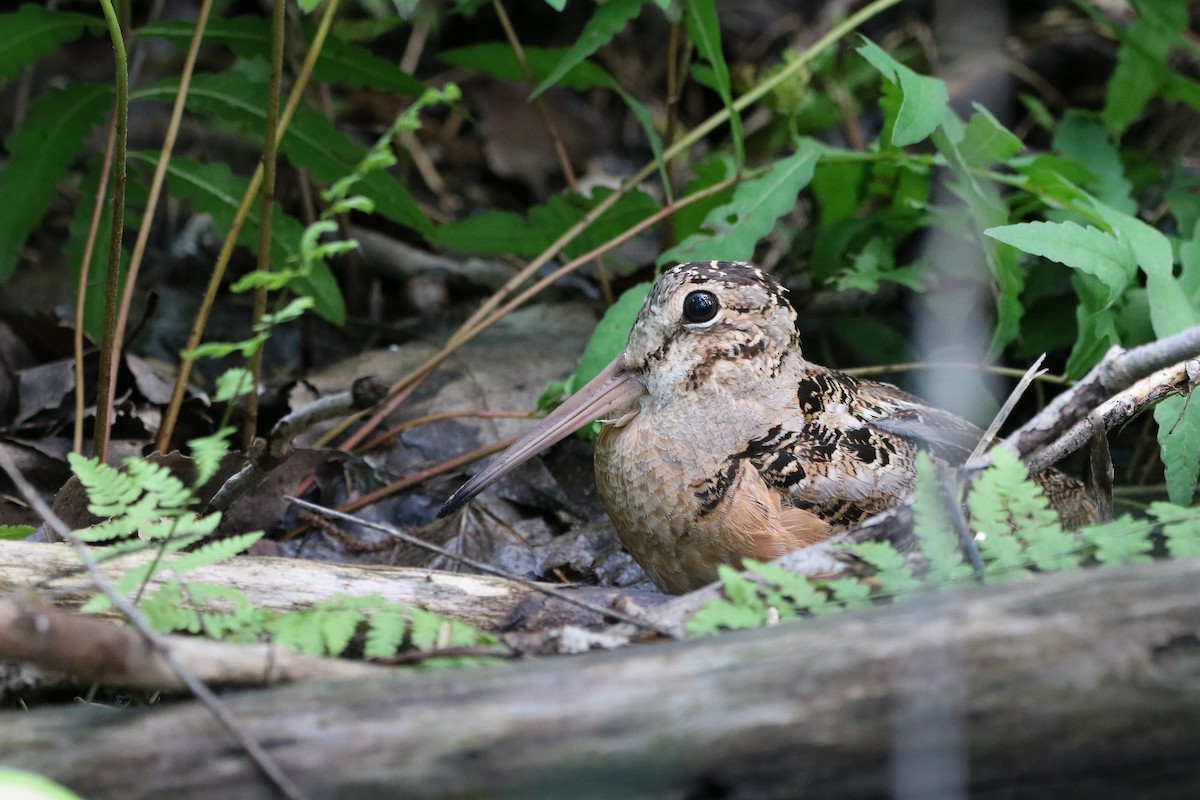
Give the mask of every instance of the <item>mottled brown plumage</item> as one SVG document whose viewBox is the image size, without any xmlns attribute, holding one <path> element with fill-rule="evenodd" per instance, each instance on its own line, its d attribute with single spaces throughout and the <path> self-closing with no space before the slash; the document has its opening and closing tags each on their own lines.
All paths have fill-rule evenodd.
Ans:
<svg viewBox="0 0 1200 800">
<path fill-rule="evenodd" d="M 718 564 L 739 564 L 743 558 L 767 559 L 823 539 L 899 502 L 915 484 L 915 455 L 923 449 L 945 463 L 961 463 L 982 433 L 969 423 L 886 384 L 859 380 L 804 360 L 792 310 L 780 285 L 756 268 L 744 263 L 708 262 L 681 265 L 666 272 L 652 290 L 638 316 L 625 351 L 604 372 L 460 490 L 442 511 L 448 513 L 519 463 L 595 417 L 606 418 L 595 454 L 598 491 L 626 548 L 662 590 L 678 594 L 714 580 Z M 1048 483 L 1071 495 L 1083 493 L 1078 483 L 1060 475 Z"/>
</svg>

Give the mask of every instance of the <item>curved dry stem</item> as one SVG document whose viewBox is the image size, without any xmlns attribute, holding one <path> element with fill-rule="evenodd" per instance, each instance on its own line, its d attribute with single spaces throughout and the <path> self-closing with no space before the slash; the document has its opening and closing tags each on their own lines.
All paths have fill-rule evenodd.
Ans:
<svg viewBox="0 0 1200 800">
<path fill-rule="evenodd" d="M 169 446 L 186 391 L 194 361 L 191 353 L 199 344 L 238 237 L 254 200 L 258 195 L 263 178 L 263 168 L 261 162 L 252 177 L 232 222 L 187 341 L 170 402 L 164 414 L 157 444 L 158 451 L 165 454 Z M 330 0 L 326 7 L 312 44 L 302 65 L 280 118 L 276 140 L 276 145 L 285 133 L 301 101 L 316 62 L 333 22 L 341 0 Z"/>
</svg>

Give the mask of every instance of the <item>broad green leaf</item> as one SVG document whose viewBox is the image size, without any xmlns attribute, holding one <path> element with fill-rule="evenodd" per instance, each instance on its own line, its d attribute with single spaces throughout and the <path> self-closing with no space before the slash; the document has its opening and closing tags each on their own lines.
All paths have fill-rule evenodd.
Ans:
<svg viewBox="0 0 1200 800">
<path fill-rule="evenodd" d="M 468 253 L 487 255 L 509 254 L 518 256 L 531 257 L 545 250 L 563 231 L 556 223 L 553 227 L 542 227 L 514 212 L 497 210 L 488 210 L 464 219 L 446 223 L 435 228 L 431 236 L 432 241 L 443 246 Z"/>
<path fill-rule="evenodd" d="M 731 156 L 723 150 L 715 150 L 711 155 L 691 166 L 693 177 L 685 186 L 682 196 L 687 197 L 735 176 L 737 168 Z M 675 235 L 679 240 L 699 231 L 705 218 L 713 209 L 730 201 L 735 191 L 735 186 L 730 185 L 727 189 L 679 209 L 673 216 Z"/>
<path fill-rule="evenodd" d="M 298 110 L 280 144 L 280 151 L 294 164 L 309 171 L 317 182 L 330 185 L 352 172 L 369 151 L 335 128 L 329 120 L 303 104 Z M 187 107 L 220 123 L 229 125 L 250 135 L 260 138 L 265 127 L 266 84 L 239 73 L 227 73 L 194 76 L 189 93 Z M 427 217 L 396 178 L 382 171 L 372 171 L 356 184 L 356 192 L 368 196 L 376 205 L 377 213 L 426 235 L 432 227 Z M 137 98 L 155 98 L 167 101 L 177 91 L 177 80 L 169 79 L 137 93 Z"/>
<path fill-rule="evenodd" d="M 538 85 L 531 95 L 530 99 L 537 97 L 578 64 L 584 61 L 601 47 L 607 45 L 617 33 L 623 30 L 630 21 L 639 15 L 645 0 L 609 0 L 596 6 L 593 15 L 575 41 L 563 54 L 560 61 Z"/>
<path fill-rule="evenodd" d="M 612 189 L 596 189 L 591 199 L 575 195 L 554 195 L 543 204 L 530 209 L 527 220 L 513 212 L 492 210 L 439 226 L 431 233 L 431 240 L 447 247 L 478 254 L 509 254 L 530 257 L 542 252 L 570 228 L 582 219 L 588 210 L 610 195 Z M 564 249 L 569 256 L 581 254 L 611 239 L 658 210 L 658 204 L 644 192 L 632 190 L 596 219 Z"/>
<path fill-rule="evenodd" d="M 109 86 L 87 83 L 76 83 L 63 88 L 49 87 L 36 99 L 24 124 L 5 141 L 8 156 L 0 173 L 0 274 L 0 282 L 6 281 L 15 268 L 25 242 L 46 212 L 57 192 L 58 184 L 78 155 L 93 128 L 102 121 L 112 105 L 112 90 Z"/>
<path fill-rule="evenodd" d="M 36 532 L 36 527 L 29 525 L 0 524 L 0 540 L 19 540 L 27 538 Z"/>
<path fill-rule="evenodd" d="M 1169 78 L 1167 58 L 1174 46 L 1181 42 L 1180 35 L 1189 21 L 1187 4 L 1173 0 L 1135 0 L 1137 12 L 1132 25 L 1120 32 L 1121 46 L 1118 51 L 1117 63 L 1109 79 L 1106 102 L 1101 115 L 1107 129 L 1115 137 L 1121 136 L 1131 123 L 1140 117 L 1146 104 Z"/>
<path fill-rule="evenodd" d="M 740 165 L 745 161 L 741 115 L 733 104 L 733 93 L 730 75 L 721 44 L 720 28 L 714 0 L 684 0 L 685 11 L 684 20 L 688 33 L 700 56 L 712 70 L 711 87 L 717 92 L 729 114 L 730 125 L 736 163 Z"/>
<path fill-rule="evenodd" d="M 1173 334 L 1200 323 L 1200 310 L 1189 302 L 1174 275 L 1174 262 L 1171 244 L 1165 235 L 1136 217 L 1122 212 L 1098 201 L 1092 201 L 1092 208 L 1131 249 L 1135 260 L 1146 276 L 1151 318 L 1155 332 L 1160 337 Z"/>
<path fill-rule="evenodd" d="M 963 138 L 958 144 L 961 155 L 965 163 L 980 168 L 1006 161 L 1022 149 L 1022 141 L 1006 128 L 984 107 L 977 103 L 974 106 L 976 113 L 972 115 L 964 130 Z"/>
<path fill-rule="evenodd" d="M 0 14 L 0 31 L 5 32 L 0 38 L 0 78 L 13 78 L 21 68 L 33 64 L 41 57 L 56 50 L 60 44 L 78 38 L 86 29 L 95 32 L 103 29 L 103 21 L 99 16 L 49 9 L 43 3 L 24 3 L 16 12 Z"/>
<path fill-rule="evenodd" d="M 627 289 L 612 306 L 607 309 L 588 342 L 575 373 L 568 381 L 567 391 L 573 394 L 595 376 L 623 351 L 635 320 L 653 284 L 649 282 L 644 282 Z"/>
<path fill-rule="evenodd" d="M 1054 151 L 1066 157 L 1090 173 L 1092 179 L 1081 184 L 1108 206 L 1125 213 L 1135 213 L 1137 206 L 1136 201 L 1131 197 L 1132 187 L 1126 176 L 1120 153 L 1110 140 L 1101 121 L 1096 115 L 1072 108 L 1063 116 L 1052 142 Z"/>
<path fill-rule="evenodd" d="M 1180 288 L 1188 302 L 1194 307 L 1200 307 L 1200 218 L 1197 218 L 1191 230 L 1191 237 L 1180 246 L 1179 251 L 1181 269 L 1178 281 Z"/>
<path fill-rule="evenodd" d="M 771 232 L 778 218 L 791 211 L 795 205 L 798 194 L 809 182 L 819 155 L 819 146 L 811 140 L 805 139 L 799 141 L 795 154 L 776 161 L 761 177 L 741 183 L 728 204 L 715 208 L 707 217 L 704 224 L 705 230 L 691 236 L 659 256 L 657 264 L 703 260 L 745 261 L 752 258 L 757 242 Z"/>
<path fill-rule="evenodd" d="M 945 231 L 970 231 L 972 244 L 977 242 L 996 287 L 996 321 L 990 351 L 994 358 L 1017 336 L 1024 309 L 1021 299 L 1025 276 L 1017 250 L 983 236 L 985 230 L 1006 225 L 1009 220 L 1008 206 L 994 182 L 976 174 L 976 170 L 987 165 L 992 156 L 1012 150 L 1013 142 L 1005 138 L 1003 128 L 986 114 L 976 112 L 970 125 L 964 125 L 952 112 L 946 111 L 940 128 L 932 134 L 932 141 L 946 160 L 951 176 L 947 184 L 951 191 L 962 200 L 968 213 L 965 225 L 939 225 Z"/>
<path fill-rule="evenodd" d="M 340 327 L 345 324 L 346 318 L 345 300 L 332 269 L 325 262 L 315 262 L 310 265 L 307 273 L 296 278 L 293 283 L 293 288 L 311 300 L 313 311 L 326 320 Z"/>
<path fill-rule="evenodd" d="M 1159 430 L 1157 436 L 1164 465 L 1168 494 L 1172 502 L 1181 505 L 1190 505 L 1194 497 L 1200 472 L 1200 403 L 1193 402 L 1194 396 L 1185 397 L 1172 396 L 1161 401 L 1154 409 L 1154 416 Z"/>
<path fill-rule="evenodd" d="M 415 98 L 425 89 L 424 84 L 396 66 L 394 62 L 378 57 L 362 46 L 347 42 L 335 36 L 329 36 L 314 67 L 315 76 L 324 81 L 341 83 L 351 88 L 367 87 Z M 243 59 L 268 58 L 270 50 L 269 20 L 259 16 L 242 16 L 226 20 L 211 19 L 206 27 L 204 39 L 207 44 L 223 44 Z M 139 29 L 139 36 L 163 39 L 178 47 L 187 47 L 194 31 L 194 23 L 173 20 L 152 23 Z M 306 36 L 311 36 L 312 26 L 305 25 Z"/>
<path fill-rule="evenodd" d="M 1091 226 L 1085 227 L 1070 221 L 1057 223 L 1039 221 L 989 228 L 983 234 L 1028 253 L 1044 257 L 1095 277 L 1108 289 L 1107 305 L 1115 302 L 1121 295 L 1136 271 L 1136 260 L 1129 243 Z"/>
<path fill-rule="evenodd" d="M 197 211 L 212 214 L 214 227 L 223 235 L 229 231 L 235 214 L 248 185 L 248 179 L 233 174 L 224 163 L 202 163 L 191 159 L 175 157 L 169 163 L 166 174 L 166 181 L 173 194 L 191 202 Z M 299 241 L 303 230 L 298 220 L 284 213 L 276 205 L 272 222 L 272 260 L 281 267 L 299 256 Z M 257 249 L 260 205 L 254 202 L 238 238 L 239 243 L 252 250 Z M 130 161 L 141 161 L 153 167 L 157 165 L 159 153 L 146 151 L 130 151 Z"/>
<path fill-rule="evenodd" d="M 902 64 L 873 42 L 864 38 L 857 52 L 881 73 L 885 79 L 898 85 L 904 96 L 892 130 L 891 145 L 898 147 L 904 147 L 920 141 L 931 135 L 949 114 L 949 96 L 944 82 L 932 77 L 920 75 Z"/>
<path fill-rule="evenodd" d="M 1116 316 L 1111 305 L 1106 302 L 1110 291 L 1093 276 L 1078 272 L 1073 275 L 1071 281 L 1078 299 L 1075 310 L 1077 337 L 1067 362 L 1065 373 L 1072 378 L 1079 378 L 1089 369 L 1094 366 L 1111 346 L 1120 344 L 1121 338 L 1116 326 Z"/>
</svg>

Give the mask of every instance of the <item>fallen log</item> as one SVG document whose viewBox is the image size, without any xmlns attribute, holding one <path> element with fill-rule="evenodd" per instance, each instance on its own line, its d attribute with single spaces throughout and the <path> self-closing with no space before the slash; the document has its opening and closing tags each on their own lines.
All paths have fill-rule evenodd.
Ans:
<svg viewBox="0 0 1200 800">
<path fill-rule="evenodd" d="M 717 637 L 474 670 L 433 672 L 258 690 L 228 698 L 229 709 L 311 797 L 501 798 L 798 797 L 956 796 L 989 797 L 1200 797 L 1200 559 L 1051 575 L 968 591 L 938 593 L 890 606 Z M 267 798 L 275 795 L 207 713 L 194 703 L 131 711 L 85 708 L 9 713 L 0 725 L 0 763 L 44 773 L 93 798 Z"/>
<path fill-rule="evenodd" d="M 189 581 L 217 583 L 244 592 L 256 607 L 282 612 L 310 608 L 314 603 L 341 594 L 352 596 L 379 595 L 389 602 L 402 603 L 458 619 L 485 630 L 507 630 L 560 624 L 602 625 L 603 616 L 539 593 L 530 583 L 497 577 L 463 574 L 428 569 L 331 563 L 300 559 L 257 556 L 242 556 L 188 572 Z M 77 607 L 95 594 L 95 589 L 69 545 L 0 540 L 0 597 L 16 591 L 36 591 L 52 599 L 56 605 L 67 608 Z M 560 587 L 556 590 L 602 607 L 630 593 L 617 589 L 590 586 Z M 122 562 L 120 569 L 108 563 L 103 569 L 112 576 L 154 556 L 149 552 Z M 153 589 L 164 580 L 161 575 L 151 580 L 148 589 Z"/>
</svg>

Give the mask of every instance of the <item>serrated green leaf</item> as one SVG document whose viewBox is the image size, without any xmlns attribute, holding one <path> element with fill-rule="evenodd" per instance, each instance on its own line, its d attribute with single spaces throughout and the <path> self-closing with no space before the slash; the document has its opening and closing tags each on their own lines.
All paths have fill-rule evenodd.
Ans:
<svg viewBox="0 0 1200 800">
<path fill-rule="evenodd" d="M 560 61 L 538 85 L 532 93 L 530 99 L 537 97 L 577 65 L 585 60 L 600 48 L 608 44 L 616 34 L 623 30 L 630 21 L 638 16 L 641 10 L 644 0 L 611 0 L 595 6 L 593 14 L 573 43 L 562 55 Z"/>
<path fill-rule="evenodd" d="M 921 75 L 900 63 L 872 41 L 862 38 L 863 43 L 856 51 L 887 79 L 897 85 L 904 96 L 892 129 L 891 144 L 896 147 L 905 147 L 929 137 L 946 118 L 949 113 L 949 96 L 944 82 L 938 79 Z"/>
<path fill-rule="evenodd" d="M 1081 184 L 1107 205 L 1129 215 L 1137 210 L 1137 203 L 1132 197 L 1132 186 L 1126 175 L 1120 152 L 1110 140 L 1099 118 L 1091 113 L 1072 108 L 1062 117 L 1052 143 L 1054 151 L 1068 158 L 1088 172 L 1092 178 Z"/>
<path fill-rule="evenodd" d="M 236 175 L 223 163 L 202 163 L 192 159 L 173 157 L 167 167 L 166 176 L 167 184 L 173 194 L 192 203 L 195 209 L 212 215 L 214 228 L 223 235 L 227 234 L 248 185 L 247 178 Z M 299 257 L 299 242 L 303 229 L 298 220 L 286 214 L 276 205 L 273 210 L 272 231 L 272 260 L 281 265 Z M 257 248 L 260 204 L 254 203 L 238 236 L 238 243 L 253 250 Z M 158 163 L 158 153 L 143 151 L 129 151 L 130 161 L 139 160 L 153 167 Z"/>
<path fill-rule="evenodd" d="M 928 454 L 923 451 L 918 454 L 916 464 L 917 478 L 913 493 L 913 529 L 921 551 L 925 555 L 929 566 L 928 579 L 935 583 L 947 583 L 968 578 L 973 575 L 973 569 L 965 561 L 960 550 L 959 540 L 947 516 L 937 474 L 937 468 Z"/>
<path fill-rule="evenodd" d="M 819 154 L 819 146 L 810 139 L 799 140 L 795 154 L 776 161 L 761 177 L 744 182 L 738 186 L 730 202 L 711 211 L 706 218 L 703 231 L 691 236 L 659 256 L 656 263 L 661 266 L 669 263 L 708 260 L 746 261 L 752 259 L 758 241 L 770 233 L 779 218 L 794 208 L 798 194 L 810 182 Z"/>
<path fill-rule="evenodd" d="M 871 605 L 871 590 L 870 586 L 856 578 L 846 577 L 824 581 L 823 584 L 832 594 L 835 602 L 849 609 L 866 607 Z M 813 613 L 831 613 L 835 607 L 831 606 L 824 609 L 815 609 Z"/>
<path fill-rule="evenodd" d="M 982 105 L 974 103 L 975 112 L 965 127 L 962 140 L 958 144 L 961 155 L 965 163 L 980 168 L 985 168 L 997 163 L 1004 162 L 1018 153 L 1022 147 L 1022 141 L 1004 126 Z"/>
<path fill-rule="evenodd" d="M 1190 505 L 1194 497 L 1200 472 L 1200 404 L 1192 402 L 1193 397 L 1172 396 L 1161 401 L 1154 409 L 1154 416 L 1159 430 L 1157 436 L 1164 465 L 1168 494 L 1172 502 L 1184 506 Z"/>
<path fill-rule="evenodd" d="M 1187 3 L 1142 0 L 1134 3 L 1138 11 L 1131 25 L 1120 32 L 1121 44 L 1117 56 L 1117 63 L 1109 78 L 1106 100 L 1102 115 L 1106 127 L 1112 135 L 1119 137 L 1130 125 L 1140 117 L 1146 104 L 1163 85 L 1168 77 L 1167 58 L 1188 23 Z"/>
<path fill-rule="evenodd" d="M 709 84 L 718 94 L 728 113 L 735 160 L 740 166 L 745 160 L 741 114 L 735 107 L 730 75 L 721 44 L 721 32 L 714 0 L 684 0 L 684 20 L 688 35 L 700 56 L 712 71 L 712 80 Z"/>
<path fill-rule="evenodd" d="M 29 2 L 24 4 L 15 12 L 0 14 L 0 29 L 5 33 L 0 39 L 0 78 L 13 78 L 22 67 L 32 65 L 43 56 L 55 50 L 63 43 L 80 37 L 85 30 L 100 31 L 104 26 L 103 21 L 97 16 L 51 9 L 42 4 Z"/>
<path fill-rule="evenodd" d="M 67 169 L 78 156 L 85 140 L 97 124 L 101 123 L 112 104 L 112 88 L 100 84 L 76 83 L 63 88 L 49 87 L 34 101 L 28 117 L 19 129 L 6 139 L 7 158 L 0 173 L 0 206 L 5 210 L 0 216 L 0 282 L 6 281 L 15 269 L 25 242 L 46 212 Z"/>
<path fill-rule="evenodd" d="M 1028 253 L 1044 257 L 1095 277 L 1109 290 L 1106 306 L 1116 301 L 1127 287 L 1137 268 L 1136 258 L 1128 243 L 1112 235 L 1091 226 L 1084 227 L 1072 221 L 1054 222 L 1037 221 L 989 228 L 983 234 Z"/>
</svg>

